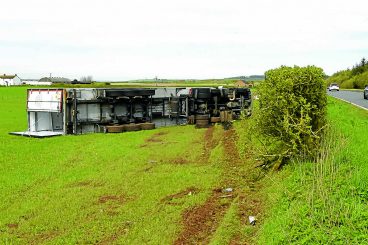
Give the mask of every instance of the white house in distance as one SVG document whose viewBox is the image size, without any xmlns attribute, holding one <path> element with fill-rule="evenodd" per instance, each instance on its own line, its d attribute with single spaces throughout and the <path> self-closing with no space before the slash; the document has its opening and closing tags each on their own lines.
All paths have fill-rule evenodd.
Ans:
<svg viewBox="0 0 368 245">
<path fill-rule="evenodd" d="M 21 79 L 16 75 L 18 74 L 10 75 L 2 74 L 4 75 L 0 75 L 0 86 L 8 86 L 21 85 L 22 83 Z"/>
</svg>

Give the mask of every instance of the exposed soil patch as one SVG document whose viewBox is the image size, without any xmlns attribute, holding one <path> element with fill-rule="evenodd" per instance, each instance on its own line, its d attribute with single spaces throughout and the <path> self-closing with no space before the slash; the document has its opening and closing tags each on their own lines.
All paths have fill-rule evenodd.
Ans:
<svg viewBox="0 0 368 245">
<path fill-rule="evenodd" d="M 249 243 L 242 242 L 239 236 L 236 237 L 229 242 L 229 245 L 248 245 Z"/>
<path fill-rule="evenodd" d="M 162 139 L 153 137 L 154 138 L 149 138 L 144 141 L 148 143 L 151 142 L 162 142 Z"/>
<path fill-rule="evenodd" d="M 85 180 L 87 181 L 81 181 L 72 183 L 67 185 L 67 187 L 73 188 L 74 187 L 100 187 L 104 185 L 101 183 L 97 183 L 90 180 Z"/>
<path fill-rule="evenodd" d="M 173 200 L 178 199 L 195 194 L 199 192 L 199 189 L 194 187 L 190 187 L 180 192 L 170 195 L 167 196 L 162 199 L 161 198 L 161 202 L 167 203 L 171 203 Z"/>
<path fill-rule="evenodd" d="M 163 131 L 161 132 L 159 132 L 154 134 L 149 138 L 145 139 L 145 144 L 143 144 L 139 147 L 146 147 L 150 145 L 148 144 L 155 143 L 160 143 L 164 141 L 160 138 L 160 137 L 169 133 Z"/>
<path fill-rule="evenodd" d="M 189 161 L 186 159 L 182 157 L 178 157 L 176 158 L 169 161 L 169 162 L 173 164 L 179 164 L 177 165 L 187 164 Z"/>
<path fill-rule="evenodd" d="M 123 204 L 125 202 L 125 198 L 123 196 L 107 195 L 106 196 L 102 196 L 98 198 L 100 199 L 97 201 L 101 204 L 111 202 L 120 203 L 118 204 Z"/>
<path fill-rule="evenodd" d="M 262 217 L 261 215 L 263 212 L 263 207 L 262 203 L 261 198 L 258 193 L 255 193 L 250 192 L 246 193 L 242 194 L 244 195 L 239 196 L 239 215 L 243 224 L 249 224 L 248 220 L 249 216 L 255 216 L 257 220 L 256 226 L 258 222 L 259 223 Z"/>
<path fill-rule="evenodd" d="M 164 135 L 167 135 L 168 133 L 169 132 L 161 131 L 163 132 L 159 132 L 154 134 L 149 138 L 144 141 L 149 142 L 156 142 L 156 141 L 160 142 L 163 140 L 159 139 L 159 138 Z"/>
<path fill-rule="evenodd" d="M 149 172 L 152 168 L 153 170 L 154 166 L 149 166 L 145 168 L 144 167 L 143 172 Z"/>
<path fill-rule="evenodd" d="M 259 224 L 262 220 L 262 198 L 258 191 L 261 188 L 254 178 L 257 174 L 252 163 L 243 161 L 239 153 L 237 146 L 238 136 L 235 130 L 231 128 L 222 132 L 221 142 L 224 152 L 223 156 L 225 167 L 221 180 L 222 186 L 234 188 L 231 192 L 226 192 L 222 187 L 214 190 L 210 198 L 202 205 L 185 211 L 182 216 L 183 231 L 178 237 L 174 244 L 207 244 L 216 230 L 226 211 L 233 200 L 239 195 L 239 209 L 238 214 L 243 225 L 249 226 L 249 216 L 255 216 L 257 220 L 256 225 L 251 229 L 249 234 L 244 237 L 239 230 L 229 243 L 232 244 L 248 244 L 253 242 L 253 238 L 258 230 Z M 214 140 L 213 133 L 213 129 L 209 128 L 206 132 L 204 138 L 204 148 L 205 156 L 204 158 L 207 162 L 213 148 L 214 149 L 218 143 L 219 139 Z M 243 164 L 247 164 L 246 168 Z"/>
<path fill-rule="evenodd" d="M 100 196 L 98 200 L 98 204 L 101 205 L 101 210 L 109 216 L 115 216 L 120 214 L 121 210 L 121 206 L 127 202 L 129 200 L 127 198 L 121 195 L 120 196 L 112 195 L 106 195 L 104 196 Z"/>
<path fill-rule="evenodd" d="M 223 143 L 225 155 L 225 159 L 227 163 L 232 164 L 237 164 L 241 162 L 241 161 L 238 150 L 236 144 L 238 137 L 235 130 L 233 129 L 228 129 L 230 130 L 225 130 L 223 136 Z"/>
<path fill-rule="evenodd" d="M 124 222 L 122 226 L 117 228 L 115 232 L 109 236 L 108 236 L 103 239 L 97 244 L 103 245 L 107 244 L 111 244 L 115 242 L 118 238 L 122 236 L 128 232 L 132 224 L 132 222 L 126 221 L 128 222 Z"/>
<path fill-rule="evenodd" d="M 60 235 L 60 232 L 56 231 L 47 231 L 33 235 L 27 234 L 21 235 L 19 236 L 27 240 L 27 244 L 41 244 L 51 240 Z"/>
<path fill-rule="evenodd" d="M 6 224 L 7 227 L 11 229 L 17 229 L 19 226 L 19 224 L 15 223 L 9 223 L 11 224 Z"/>
<path fill-rule="evenodd" d="M 219 140 L 214 139 L 214 133 L 215 127 L 210 126 L 206 131 L 204 135 L 204 139 L 202 156 L 201 157 L 200 162 L 205 163 L 207 163 L 209 159 L 211 152 L 219 143 Z"/>
<path fill-rule="evenodd" d="M 223 199 L 220 197 L 223 193 L 216 190 L 212 194 L 203 205 L 198 206 L 187 210 L 182 214 L 182 221 L 183 229 L 174 243 L 175 245 L 184 244 L 207 244 L 210 240 L 211 236 L 216 230 L 219 222 L 223 217 L 231 202 L 223 203 L 219 200 Z"/>
</svg>

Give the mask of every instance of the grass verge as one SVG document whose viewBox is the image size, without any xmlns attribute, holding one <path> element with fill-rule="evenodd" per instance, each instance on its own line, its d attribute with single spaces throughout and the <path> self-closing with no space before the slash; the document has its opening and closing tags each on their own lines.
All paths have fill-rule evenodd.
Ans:
<svg viewBox="0 0 368 245">
<path fill-rule="evenodd" d="M 263 192 L 267 200 L 266 218 L 258 236 L 258 244 L 366 244 L 368 240 L 368 188 L 368 158 L 366 153 L 368 133 L 368 113 L 364 111 L 332 98 L 329 98 L 328 107 L 328 119 L 330 123 L 330 129 L 319 158 L 316 163 L 304 162 L 296 162 L 286 167 L 278 173 L 270 173 L 263 180 L 266 187 Z"/>
</svg>

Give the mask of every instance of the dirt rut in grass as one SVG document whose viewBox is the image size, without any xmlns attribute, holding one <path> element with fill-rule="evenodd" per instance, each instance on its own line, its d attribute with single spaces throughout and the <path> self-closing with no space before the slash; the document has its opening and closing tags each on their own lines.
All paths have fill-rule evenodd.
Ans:
<svg viewBox="0 0 368 245">
<path fill-rule="evenodd" d="M 182 215 L 182 223 L 183 229 L 173 244 L 208 244 L 213 236 L 228 209 L 235 198 L 239 206 L 238 214 L 241 221 L 242 226 L 248 226 L 248 218 L 251 214 L 258 218 L 262 212 L 262 203 L 258 191 L 259 187 L 256 180 L 254 180 L 255 170 L 251 163 L 242 160 L 237 147 L 238 135 L 234 129 L 224 130 L 220 139 L 214 140 L 214 128 L 209 128 L 205 133 L 204 140 L 204 154 L 203 161 L 208 161 L 212 151 L 221 140 L 223 148 L 223 157 L 224 171 L 222 175 L 220 184 L 222 187 L 230 187 L 234 190 L 230 193 L 224 193 L 221 188 L 214 190 L 211 195 L 204 204 L 185 210 Z M 255 234 L 257 230 L 257 226 L 250 231 L 250 235 L 245 237 L 239 229 L 230 241 L 230 244 L 252 244 L 252 238 Z M 245 167 L 244 164 L 250 165 Z"/>
<path fill-rule="evenodd" d="M 204 204 L 187 210 L 182 214 L 183 219 L 182 221 L 184 228 L 178 237 L 174 242 L 175 245 L 190 244 L 207 244 L 210 242 L 211 236 L 216 230 L 219 223 L 225 214 L 227 209 L 230 205 L 230 203 L 221 204 L 220 200 L 223 193 L 218 190 L 214 190 L 210 197 L 206 201 Z"/>
<path fill-rule="evenodd" d="M 209 127 L 205 132 L 204 136 L 203 147 L 202 155 L 199 161 L 203 163 L 208 163 L 211 152 L 220 142 L 220 138 L 215 138 L 214 135 L 215 127 Z"/>
<path fill-rule="evenodd" d="M 164 142 L 161 136 L 168 134 L 167 132 L 163 131 L 156 133 L 151 136 L 151 137 L 146 139 L 144 144 L 140 145 L 141 148 L 146 147 L 152 144 L 157 143 L 155 144 L 159 143 L 163 144 Z"/>
<path fill-rule="evenodd" d="M 241 160 L 236 144 L 238 137 L 234 129 L 228 129 L 230 130 L 225 130 L 223 136 L 224 156 L 226 164 L 231 166 L 233 165 L 237 165 L 241 163 Z"/>
<path fill-rule="evenodd" d="M 217 188 L 212 191 L 211 195 L 204 204 L 185 210 L 182 215 L 182 221 L 183 229 L 176 240 L 173 243 L 177 245 L 182 244 L 208 244 L 211 238 L 225 214 L 231 203 L 231 200 L 235 198 L 235 195 L 224 195 L 221 188 Z M 235 144 L 236 138 L 236 134 L 234 130 L 230 132 L 224 130 L 222 137 L 220 137 L 218 139 L 214 137 L 214 127 L 209 127 L 206 131 L 204 136 L 203 151 L 201 162 L 208 162 L 212 151 L 220 142 L 222 138 L 222 143 L 224 144 L 225 154 L 224 158 L 226 162 L 226 165 L 230 164 L 234 161 L 239 162 L 239 154 Z M 222 182 L 226 185 L 227 182 L 225 177 Z M 228 199 L 227 202 L 223 202 L 223 198 Z M 230 140 L 230 143 L 226 142 Z M 228 176 L 226 175 L 222 177 Z"/>
</svg>

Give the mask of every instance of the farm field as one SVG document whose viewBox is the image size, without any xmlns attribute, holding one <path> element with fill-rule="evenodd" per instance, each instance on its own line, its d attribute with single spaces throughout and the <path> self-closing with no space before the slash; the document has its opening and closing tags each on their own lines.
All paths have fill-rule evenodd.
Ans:
<svg viewBox="0 0 368 245">
<path fill-rule="evenodd" d="M 211 244 L 364 244 L 368 242 L 367 182 L 368 176 L 367 140 L 368 112 L 332 98 L 328 99 L 329 134 L 316 163 L 296 161 L 276 172 L 260 172 L 253 148 L 258 144 L 251 130 L 252 118 L 236 122 L 231 130 L 224 130 L 220 125 L 207 129 L 196 129 L 192 126 L 167 127 L 153 130 L 116 134 L 95 134 L 38 139 L 7 135 L 9 131 L 26 130 L 25 95 L 26 87 L 0 88 L 0 236 L 0 244 L 193 244 L 198 243 Z M 254 214 L 257 218 L 256 226 L 249 225 L 248 216 Z M 226 192 L 225 188 L 232 188 L 232 192 Z"/>
<path fill-rule="evenodd" d="M 175 244 L 203 242 L 217 244 L 225 244 L 235 240 L 241 242 L 254 232 L 256 228 L 247 224 L 247 215 L 256 215 L 260 208 L 258 204 L 252 206 L 249 210 L 240 212 L 249 202 L 260 203 L 256 195 L 251 199 L 246 197 L 250 191 L 249 187 L 251 163 L 245 158 L 247 149 L 243 146 L 237 146 L 238 132 L 244 126 L 239 123 L 231 130 L 224 131 L 221 125 L 206 129 L 196 129 L 192 126 L 169 127 L 146 131 L 132 132 L 120 134 L 95 134 L 38 139 L 7 135 L 11 131 L 19 131 L 27 129 L 25 106 L 26 87 L 16 87 L 12 88 L 0 88 L 0 181 L 0 244 L 73 244 L 77 243 L 124 244 Z M 225 188 L 233 188 L 231 192 L 224 192 Z"/>
</svg>

